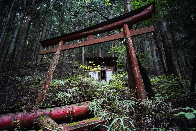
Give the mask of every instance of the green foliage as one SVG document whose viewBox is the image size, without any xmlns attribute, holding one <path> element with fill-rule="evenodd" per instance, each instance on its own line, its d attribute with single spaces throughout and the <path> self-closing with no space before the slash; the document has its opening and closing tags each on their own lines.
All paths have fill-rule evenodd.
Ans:
<svg viewBox="0 0 196 131">
<path fill-rule="evenodd" d="M 96 120 L 101 118 L 97 117 L 94 117 L 96 118 L 92 118 L 84 120 L 83 121 L 90 121 Z M 77 121 L 79 122 L 75 122 L 66 124 L 67 125 L 71 125 L 69 126 L 73 125 L 71 126 L 76 125 L 81 122 L 83 122 L 81 121 Z"/>
<path fill-rule="evenodd" d="M 104 5 L 108 6 L 111 6 L 110 0 L 105 0 L 106 4 Z"/>
<path fill-rule="evenodd" d="M 51 89 L 53 93 L 47 93 L 48 96 L 53 99 L 55 103 L 61 102 L 68 103 L 73 100 L 74 97 L 88 94 L 83 97 L 89 97 L 93 99 L 90 104 L 90 108 L 96 116 L 100 116 L 102 119 L 106 119 L 110 125 L 106 126 L 109 130 L 131 130 L 135 123 L 138 125 L 140 124 L 135 122 L 140 116 L 143 119 L 148 115 L 150 121 L 152 117 L 160 119 L 158 121 L 165 118 L 172 110 L 172 106 L 165 102 L 166 99 L 170 101 L 174 100 L 177 101 L 181 101 L 187 95 L 185 90 L 180 85 L 182 81 L 173 75 L 169 76 L 162 75 L 153 79 L 152 80 L 153 84 L 159 88 L 153 88 L 158 93 L 153 101 L 147 100 L 140 103 L 135 100 L 124 100 L 123 96 L 125 92 L 127 79 L 127 73 L 122 73 L 117 76 L 113 74 L 113 79 L 110 84 L 102 82 L 95 81 L 90 78 L 86 78 L 82 76 L 72 77 L 64 80 L 54 79 L 51 81 L 51 85 L 56 87 Z M 37 28 L 39 33 L 40 28 L 44 26 L 43 21 L 46 16 L 48 32 L 48 38 L 63 34 L 68 30 L 71 32 L 75 30 L 79 30 L 88 26 L 97 24 L 105 20 L 102 16 L 111 16 L 122 14 L 124 10 L 122 2 L 116 1 L 114 2 L 109 0 L 99 1 L 101 0 L 69 1 L 70 2 L 64 1 L 43 1 L 38 4 L 31 4 L 30 0 L 26 5 L 20 0 L 19 7 L 19 11 L 17 7 L 15 12 L 22 12 L 25 14 L 30 14 L 33 18 L 32 25 L 30 31 L 33 32 L 33 30 Z M 195 5 L 193 0 L 183 1 L 159 0 L 155 0 L 156 4 L 156 13 L 152 19 L 142 22 L 142 26 L 147 26 L 155 20 L 168 20 L 170 24 L 169 25 L 175 36 L 175 31 L 184 37 L 181 41 L 185 41 L 190 48 L 195 49 L 190 45 L 193 45 L 195 38 L 193 35 L 195 31 L 194 29 L 193 23 L 195 23 Z M 27 85 L 31 88 L 40 87 L 40 81 L 44 80 L 43 76 L 31 76 L 27 75 L 23 77 L 15 77 L 21 84 L 23 86 Z M 118 54 L 118 62 L 125 64 L 124 58 L 126 57 L 126 45 L 112 47 L 110 51 Z M 189 119 L 195 118 L 196 111 L 192 108 L 188 107 L 174 115 L 178 116 L 182 115 Z M 149 0 L 142 2 L 145 0 L 132 0 L 131 5 L 133 10 L 145 5 L 154 0 Z M 137 54 L 143 63 L 147 63 L 147 61 L 150 56 L 149 54 Z M 80 67 L 86 70 L 96 71 L 100 68 L 99 66 L 93 70 L 89 67 L 82 65 Z M 24 48 L 30 49 L 30 45 L 32 45 L 28 37 L 28 45 Z M 159 130 L 166 130 L 166 128 L 159 126 L 159 128 L 153 128 Z M 42 62 L 48 62 L 49 60 L 44 57 Z M 62 87 L 60 90 L 59 86 L 66 86 L 66 90 Z M 128 116 L 127 112 L 134 114 Z M 34 38 L 38 36 L 28 35 Z M 125 125 L 127 121 L 130 126 Z M 27 62 L 27 66 L 32 63 Z M 28 9 L 26 13 L 24 9 Z M 113 121 L 109 121 L 112 117 Z M 183 29 L 183 36 L 181 33 Z M 10 90 L 9 86 L 7 90 Z M 191 129 L 195 131 L 195 128 Z M 31 48 L 35 49 L 33 46 Z"/>
<path fill-rule="evenodd" d="M 141 21 L 141 26 L 144 27 L 151 25 L 158 20 L 163 19 L 165 17 L 167 8 L 170 1 L 171 0 L 147 0 L 143 2 L 143 0 L 132 0 L 131 2 L 132 10 L 138 9 L 139 8 L 152 2 L 155 2 L 155 6 L 156 10 L 155 14 L 153 14 L 152 18 L 144 21 L 142 23 Z"/>
<path fill-rule="evenodd" d="M 101 68 L 101 66 L 100 65 L 96 65 L 96 67 L 94 63 L 93 65 L 94 61 L 89 61 L 90 66 L 88 66 L 80 64 L 80 68 L 81 68 L 85 71 L 94 71 L 92 72 L 100 70 Z M 94 68 L 91 67 L 94 66 Z"/>
<path fill-rule="evenodd" d="M 146 0 L 144 3 L 143 0 L 133 0 L 131 1 L 132 9 L 133 10 L 137 9 L 143 6 L 148 4 L 149 3 L 156 1 L 154 0 Z M 156 0 L 159 1 L 160 1 L 159 4 L 161 1 L 162 4 L 161 0 Z"/>
<path fill-rule="evenodd" d="M 127 84 L 128 77 L 128 73 L 126 72 L 120 72 L 122 73 L 117 75 L 113 74 L 112 75 L 112 80 L 111 81 L 112 85 L 110 86 L 117 87 L 119 89 L 124 89 L 126 84 Z"/>
<path fill-rule="evenodd" d="M 59 92 L 55 95 L 58 96 L 54 99 L 58 102 L 59 101 L 64 101 L 62 102 L 68 103 L 69 98 L 72 97 L 72 94 L 71 94 L 64 92 Z"/>
<path fill-rule="evenodd" d="M 130 121 L 128 117 L 124 117 L 120 118 L 115 118 L 108 127 L 108 131 L 110 131 L 112 129 L 113 130 L 118 129 L 116 130 L 122 129 L 123 131 L 130 130 L 130 128 L 125 126 L 124 121 L 128 121 L 129 124 L 132 125 L 133 129 L 134 127 L 134 126 L 132 122 Z M 118 122 L 119 120 L 120 122 L 121 123 Z"/>
<path fill-rule="evenodd" d="M 159 85 L 159 88 L 158 86 L 160 93 L 161 94 L 156 94 L 156 96 L 160 96 L 166 98 L 171 98 L 178 101 L 182 100 L 186 95 L 186 89 L 185 89 L 181 87 L 181 82 L 179 78 L 174 76 L 175 75 L 165 76 L 167 75 L 163 75 L 156 77 L 153 79 L 151 79 L 151 82 L 155 85 Z"/>
<path fill-rule="evenodd" d="M 123 28 L 121 28 L 120 31 L 123 32 Z"/>
<path fill-rule="evenodd" d="M 119 101 L 119 97 L 116 96 L 115 99 L 115 101 L 108 101 L 107 98 L 95 99 L 91 102 L 88 104 L 90 105 L 89 107 L 90 109 L 96 117 L 100 117 L 99 118 L 107 121 L 107 122 L 111 124 L 109 126 L 105 125 L 103 126 L 109 129 L 107 130 L 120 130 L 118 129 L 127 130 L 133 130 L 131 129 L 135 128 L 133 123 L 131 119 L 130 118 L 126 116 L 126 112 L 129 111 L 129 106 L 135 106 L 135 103 L 133 101 L 127 100 L 123 101 Z M 118 116 L 118 114 L 112 113 L 110 112 L 112 108 L 120 109 L 119 110 L 120 112 Z M 107 105 L 107 103 L 112 103 L 112 106 L 109 112 L 109 110 L 106 109 L 108 108 L 107 106 L 105 110 L 103 107 L 103 105 Z M 113 119 L 114 120 L 110 122 L 111 119 Z M 124 123 L 129 123 L 128 125 Z M 115 104 L 115 107 L 112 107 L 114 106 Z"/>
<path fill-rule="evenodd" d="M 124 45 L 121 46 L 117 47 L 119 46 L 115 46 L 111 48 L 110 49 L 108 53 L 112 53 L 113 52 L 117 54 L 118 55 L 118 59 L 117 62 L 121 63 L 125 63 L 126 61 L 125 62 L 123 58 L 127 57 L 126 56 L 126 52 L 125 54 L 126 50 L 126 46 Z"/>
<path fill-rule="evenodd" d="M 148 69 L 149 68 L 153 66 L 153 63 L 150 63 L 149 61 L 152 56 L 148 53 L 136 53 L 136 55 L 139 60 L 139 62 L 140 60 L 142 64 L 143 62 L 143 66 Z"/>
<path fill-rule="evenodd" d="M 134 10 L 143 6 L 144 4 L 145 3 L 141 0 L 132 0 L 131 2 L 132 8 L 132 10 Z"/>
<path fill-rule="evenodd" d="M 50 86 L 64 86 L 65 84 L 68 80 L 69 79 L 62 80 L 56 79 L 52 79 L 51 84 L 50 82 Z"/>
<path fill-rule="evenodd" d="M 194 108 L 187 107 L 185 108 L 181 108 L 185 110 L 189 110 L 190 111 L 191 110 L 193 112 L 180 112 L 176 114 L 173 115 L 178 116 L 183 115 L 188 119 L 194 119 L 195 118 L 196 110 L 192 109 Z"/>
<path fill-rule="evenodd" d="M 26 86 L 24 87 L 28 86 L 28 88 L 37 88 L 41 86 L 41 80 L 43 79 L 43 75 L 37 75 L 33 76 L 25 76 L 21 77 L 15 76 L 14 79 L 17 79 L 15 80 L 22 82 L 20 83 Z"/>
</svg>

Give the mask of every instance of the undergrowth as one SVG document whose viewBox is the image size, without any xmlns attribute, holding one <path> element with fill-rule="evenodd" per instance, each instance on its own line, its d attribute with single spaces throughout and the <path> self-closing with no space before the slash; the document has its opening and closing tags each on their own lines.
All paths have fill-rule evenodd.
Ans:
<svg viewBox="0 0 196 131">
<path fill-rule="evenodd" d="M 130 95 L 129 91 L 126 86 L 127 78 L 126 73 L 117 76 L 113 76 L 113 80 L 109 83 L 103 82 L 99 82 L 87 77 L 82 76 L 78 76 L 75 78 L 70 78 L 65 80 L 64 86 L 68 86 L 68 93 L 70 94 L 59 95 L 59 100 L 68 101 L 69 98 L 76 99 L 74 96 L 81 96 L 92 101 L 89 104 L 91 112 L 95 117 L 99 117 L 107 122 L 106 124 L 101 126 L 108 130 L 125 130 L 123 131 L 132 130 L 187 130 L 191 130 L 195 128 L 192 125 L 193 121 L 195 121 L 195 108 L 190 107 L 186 107 L 186 105 L 179 105 L 176 103 L 183 101 L 187 101 L 188 95 L 187 90 L 181 87 L 179 79 L 173 75 L 169 76 L 161 75 L 163 76 L 156 77 L 151 80 L 155 90 L 156 96 L 151 100 L 148 99 L 141 102 L 136 99 Z M 187 121 L 182 121 L 185 117 Z M 186 123 L 185 127 L 182 123 Z M 61 80 L 59 84 L 63 81 Z M 53 81 L 57 82 L 56 80 Z M 65 98 L 68 100 L 63 99 Z"/>
<path fill-rule="evenodd" d="M 117 76 L 113 75 L 113 80 L 109 83 L 96 81 L 91 78 L 79 75 L 76 77 L 71 77 L 67 79 L 56 79 L 54 78 L 51 82 L 49 90 L 45 99 L 41 107 L 50 107 L 54 105 L 63 105 L 75 103 L 85 101 L 91 101 L 89 105 L 91 112 L 91 114 L 102 119 L 106 121 L 106 125 L 101 125 L 104 129 L 109 131 L 120 130 L 125 131 L 136 130 L 140 131 L 141 130 L 194 130 L 195 126 L 196 104 L 196 98 L 194 93 L 190 93 L 180 85 L 181 81 L 173 75 L 169 76 L 162 75 L 151 79 L 156 96 L 151 100 L 147 99 L 141 102 L 131 95 L 127 86 L 127 73 L 124 73 Z M 22 85 L 38 90 L 42 83 L 41 79 L 43 80 L 42 76 L 34 75 L 36 76 L 27 76 L 21 77 L 11 76 L 17 81 L 23 83 Z"/>
<path fill-rule="evenodd" d="M 124 93 L 128 96 L 128 92 L 126 92 L 125 88 L 120 88 L 120 91 L 114 90 L 111 88 L 107 87 L 107 84 L 98 88 L 98 90 L 93 90 L 98 94 L 102 94 L 102 95 L 93 99 L 90 104 L 90 108 L 95 116 L 106 120 L 106 125 L 103 127 L 106 127 L 108 131 L 111 130 L 171 130 L 194 130 L 195 128 L 194 124 L 195 120 L 195 105 L 192 101 L 192 105 L 180 105 L 179 102 L 186 101 L 190 98 L 189 94 L 187 93 L 187 89 L 182 88 L 179 79 L 173 75 L 169 76 L 162 75 L 151 80 L 154 85 L 154 89 L 156 92 L 156 96 L 151 100 L 148 99 L 143 101 L 142 102 L 132 98 L 126 99 L 122 97 Z M 116 82 L 114 79 L 114 83 Z M 193 106 L 191 107 L 187 106 Z"/>
</svg>

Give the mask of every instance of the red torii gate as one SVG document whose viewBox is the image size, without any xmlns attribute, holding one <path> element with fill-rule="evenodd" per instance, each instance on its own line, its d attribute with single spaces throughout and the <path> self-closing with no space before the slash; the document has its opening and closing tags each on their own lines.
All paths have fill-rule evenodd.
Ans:
<svg viewBox="0 0 196 131">
<path fill-rule="evenodd" d="M 142 81 L 142 80 L 135 52 L 132 41 L 131 36 L 138 35 L 154 31 L 154 30 L 153 26 L 145 28 L 136 30 L 129 30 L 128 25 L 132 25 L 143 21 L 148 19 L 152 17 L 152 15 L 155 11 L 155 8 L 154 3 L 151 3 L 138 9 L 132 11 L 120 16 L 99 24 L 91 27 L 86 28 L 82 30 L 78 31 L 68 34 L 57 37 L 42 41 L 40 41 L 42 47 L 46 47 L 56 45 L 59 43 L 59 46 L 48 50 L 39 51 L 41 55 L 56 52 L 55 56 L 53 59 L 43 86 L 38 95 L 38 98 L 36 102 L 35 107 L 45 98 L 46 91 L 47 91 L 58 60 L 60 52 L 64 50 L 72 49 L 76 48 L 90 45 L 119 39 L 126 38 L 127 40 L 127 46 L 132 64 L 133 72 L 139 99 L 143 100 L 146 99 L 146 96 Z M 123 28 L 123 32 L 116 34 L 100 38 L 94 39 L 93 40 L 93 35 L 94 35 L 107 32 L 112 30 L 119 29 L 119 28 Z M 63 42 L 67 42 L 83 38 L 84 38 L 87 37 L 87 41 L 76 43 L 69 45 L 63 45 Z"/>
<path fill-rule="evenodd" d="M 155 10 L 154 2 L 147 5 L 135 10 L 115 18 L 110 20 L 88 28 L 76 32 L 46 40 L 40 42 L 42 47 L 46 47 L 56 45 L 59 43 L 58 47 L 47 50 L 40 51 L 40 55 L 56 52 L 54 56 L 48 71 L 42 87 L 39 92 L 34 108 L 37 108 L 44 99 L 47 91 L 49 87 L 52 77 L 59 58 L 59 56 L 62 50 L 66 50 L 81 47 L 99 43 L 120 39 L 125 38 L 127 39 L 127 46 L 132 64 L 135 82 L 136 83 L 139 99 L 143 100 L 147 98 L 146 97 L 145 91 L 143 86 L 139 68 L 132 41 L 131 36 L 138 35 L 154 31 L 153 26 L 145 28 L 136 30 L 129 30 L 128 25 L 132 25 L 145 20 L 151 18 Z M 11 129 L 19 124 L 27 127 L 33 123 L 37 115 L 38 111 L 31 113 L 27 114 L 21 113 L 23 114 L 11 114 L 0 117 L 0 129 Z M 76 114 L 73 116 L 80 116 L 88 114 L 88 108 L 85 104 L 81 106 L 71 106 L 65 110 L 64 108 L 52 109 L 48 115 L 55 119 L 66 119 L 67 117 L 66 111 L 68 113 Z M 124 31 L 117 34 L 96 39 L 93 39 L 93 35 L 95 35 L 113 30 L 123 28 Z M 89 39 L 86 41 L 69 45 L 63 45 L 63 41 L 67 42 L 83 38 L 87 37 Z M 45 113 L 46 115 L 48 112 L 48 110 L 43 110 L 41 114 Z M 104 122 L 97 119 L 96 120 L 99 124 Z M 11 124 L 6 125 L 5 123 L 13 123 L 14 120 L 18 122 Z M 64 129 L 69 130 L 67 129 L 73 127 L 64 126 Z M 88 127 L 82 126 L 82 129 L 84 129 Z M 77 127 L 78 131 L 80 129 Z M 51 116 L 51 112 L 53 113 Z"/>
</svg>

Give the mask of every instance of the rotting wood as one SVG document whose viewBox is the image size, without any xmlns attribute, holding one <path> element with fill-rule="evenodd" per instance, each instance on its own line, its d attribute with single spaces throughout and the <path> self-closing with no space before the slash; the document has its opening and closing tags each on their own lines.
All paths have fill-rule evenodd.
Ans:
<svg viewBox="0 0 196 131">
<path fill-rule="evenodd" d="M 36 126 L 37 126 L 44 131 L 56 130 L 59 126 L 58 124 L 47 115 L 45 114 L 43 114 L 39 116 L 36 120 Z M 57 130 L 61 130 L 61 131 L 63 130 L 59 129 Z"/>
<path fill-rule="evenodd" d="M 63 124 L 59 127 L 63 127 L 63 129 L 66 129 L 68 131 L 79 131 L 91 128 L 99 124 L 105 124 L 105 121 L 100 119 L 101 118 L 95 117 L 97 118 L 93 118 L 81 121 L 68 124 Z"/>
<path fill-rule="evenodd" d="M 59 125 L 47 115 L 43 114 L 44 115 L 40 115 L 36 120 L 36 125 L 38 128 L 43 130 L 44 131 L 56 130 L 61 131 L 79 131 L 83 130 L 88 129 L 95 126 L 96 125 L 101 124 L 105 124 L 105 121 L 100 119 L 100 118 L 97 117 L 88 119 L 81 121 L 71 123 L 67 124 L 61 124 Z"/>
</svg>

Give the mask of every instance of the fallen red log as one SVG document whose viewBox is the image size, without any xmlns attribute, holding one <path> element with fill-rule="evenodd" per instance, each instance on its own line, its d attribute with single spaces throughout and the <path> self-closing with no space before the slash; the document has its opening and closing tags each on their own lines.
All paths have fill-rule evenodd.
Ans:
<svg viewBox="0 0 196 131">
<path fill-rule="evenodd" d="M 56 108 L 41 109 L 35 112 L 27 112 L 17 113 L 2 115 L 0 117 L 0 130 L 6 129 L 7 130 L 12 130 L 18 126 L 19 126 L 22 128 L 28 128 L 33 126 L 36 118 L 41 115 L 44 114 L 48 115 L 50 117 L 57 122 L 63 123 L 68 122 L 72 119 L 73 120 L 80 120 L 89 115 L 89 108 L 87 105 L 88 102 L 84 102 L 82 103 L 76 104 L 62 107 Z"/>
</svg>

